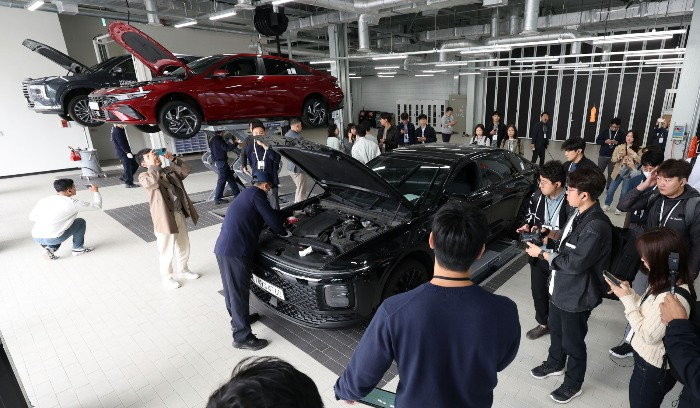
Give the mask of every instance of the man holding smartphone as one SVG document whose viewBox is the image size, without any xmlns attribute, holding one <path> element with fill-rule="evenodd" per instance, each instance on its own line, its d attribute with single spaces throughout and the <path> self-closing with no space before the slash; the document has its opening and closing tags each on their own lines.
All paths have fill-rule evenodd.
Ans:
<svg viewBox="0 0 700 408">
<path fill-rule="evenodd" d="M 156 240 L 160 256 L 160 271 L 164 287 L 170 289 L 177 289 L 182 285 L 174 279 L 172 262 L 175 256 L 180 278 L 192 280 L 200 278 L 198 274 L 189 271 L 188 263 L 190 252 L 190 246 L 186 218 L 191 218 L 195 225 L 198 220 L 198 214 L 186 191 L 182 181 L 189 175 L 192 169 L 188 163 L 179 158 L 175 158 L 170 152 L 166 151 L 162 155 L 172 163 L 163 168 L 158 151 L 146 148 L 139 151 L 135 157 L 138 163 L 147 170 L 139 174 L 139 182 L 147 190 L 149 197 L 149 206 L 153 223 Z"/>
</svg>

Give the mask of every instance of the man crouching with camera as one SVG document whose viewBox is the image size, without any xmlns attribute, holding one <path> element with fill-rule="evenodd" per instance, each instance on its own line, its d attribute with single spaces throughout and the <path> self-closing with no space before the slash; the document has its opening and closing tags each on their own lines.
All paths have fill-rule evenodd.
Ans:
<svg viewBox="0 0 700 408">
<path fill-rule="evenodd" d="M 565 224 L 570 211 L 566 201 L 564 185 L 566 178 L 565 169 L 560 161 L 551 161 L 546 163 L 540 168 L 539 187 L 540 191 L 533 194 L 530 199 L 526 223 L 515 232 L 520 233 L 520 239 L 527 248 L 527 241 L 541 246 L 543 236 L 555 237 L 557 233 Z M 533 340 L 549 334 L 548 320 L 549 312 L 549 296 L 547 284 L 549 276 L 549 263 L 535 256 L 528 259 L 531 271 L 531 288 L 535 311 L 535 319 L 538 325 L 526 333 L 527 338 Z"/>
</svg>

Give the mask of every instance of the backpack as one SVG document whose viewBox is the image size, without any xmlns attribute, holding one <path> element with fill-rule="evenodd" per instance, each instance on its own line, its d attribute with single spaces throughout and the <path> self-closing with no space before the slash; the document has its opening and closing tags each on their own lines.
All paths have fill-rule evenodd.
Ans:
<svg viewBox="0 0 700 408">
<path fill-rule="evenodd" d="M 689 320 L 693 325 L 696 334 L 700 333 L 700 317 L 698 314 L 700 311 L 700 304 L 697 300 L 697 295 L 690 292 L 682 287 L 676 287 L 675 290 L 676 295 L 681 295 L 690 305 Z M 666 354 L 664 354 L 663 359 L 662 369 L 668 368 L 674 378 L 684 385 L 683 379 L 675 368 Z M 671 288 L 664 288 L 661 293 L 669 292 Z M 665 341 L 664 337 L 664 344 L 666 347 Z"/>
<path fill-rule="evenodd" d="M 700 201 L 700 197 L 692 197 L 686 200 L 684 215 L 686 226 L 688 230 L 691 228 L 695 217 L 696 207 Z M 660 194 L 657 189 L 654 193 L 649 196 L 646 209 L 647 213 L 656 199 L 660 197 Z"/>
</svg>

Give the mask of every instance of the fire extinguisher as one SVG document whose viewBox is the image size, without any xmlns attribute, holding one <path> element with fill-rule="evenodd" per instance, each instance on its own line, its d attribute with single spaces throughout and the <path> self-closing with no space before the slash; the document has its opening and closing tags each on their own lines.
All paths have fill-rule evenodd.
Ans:
<svg viewBox="0 0 700 408">
<path fill-rule="evenodd" d="M 688 154 L 687 158 L 691 158 L 697 155 L 698 136 L 696 134 L 692 139 L 689 146 Z"/>
<path fill-rule="evenodd" d="M 597 110 L 595 106 L 595 104 L 591 109 L 590 113 L 589 122 L 591 123 L 595 123 L 596 120 Z"/>
</svg>

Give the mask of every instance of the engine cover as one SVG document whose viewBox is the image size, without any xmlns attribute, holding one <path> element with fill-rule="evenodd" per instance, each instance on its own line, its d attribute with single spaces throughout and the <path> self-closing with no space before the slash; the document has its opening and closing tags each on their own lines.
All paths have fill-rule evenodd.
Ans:
<svg viewBox="0 0 700 408">
<path fill-rule="evenodd" d="M 342 222 L 337 215 L 331 212 L 322 212 L 303 221 L 298 222 L 294 231 L 294 235 L 296 236 L 312 238 L 316 238 L 325 231 Z"/>
</svg>

